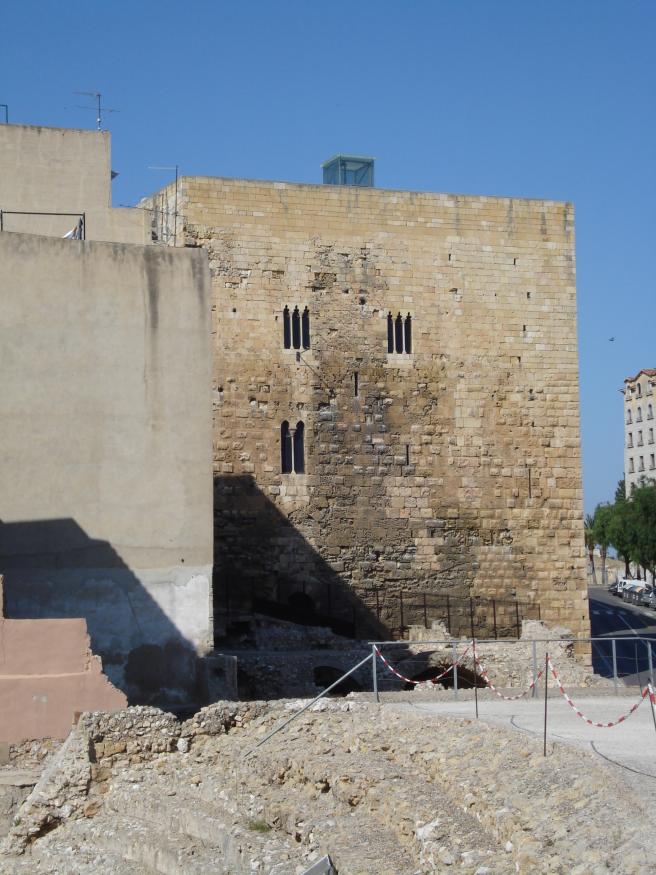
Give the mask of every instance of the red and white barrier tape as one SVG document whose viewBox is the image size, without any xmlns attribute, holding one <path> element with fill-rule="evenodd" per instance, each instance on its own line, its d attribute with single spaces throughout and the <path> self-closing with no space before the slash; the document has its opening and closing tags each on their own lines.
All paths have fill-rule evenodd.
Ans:
<svg viewBox="0 0 656 875">
<path fill-rule="evenodd" d="M 640 700 L 631 707 L 629 711 L 612 722 L 604 723 L 593 721 L 581 712 L 566 692 L 560 679 L 550 659 L 548 659 L 548 666 L 558 686 L 560 692 L 570 707 L 574 710 L 575 714 L 583 720 L 589 725 L 600 728 L 611 728 L 623 722 L 637 710 L 647 696 L 650 696 L 652 704 L 656 703 L 656 697 L 650 683 L 642 692 Z"/>
<path fill-rule="evenodd" d="M 374 645 L 375 652 L 389 671 L 402 680 L 416 686 L 423 684 L 430 684 L 434 685 L 442 678 L 446 675 L 456 666 L 461 664 L 470 648 L 472 644 L 469 644 L 458 660 L 450 665 L 446 670 L 436 677 L 423 681 L 417 681 L 406 677 L 393 667 L 387 660 L 376 645 Z"/>
<path fill-rule="evenodd" d="M 476 657 L 476 664 L 479 670 L 478 674 L 482 677 L 488 687 L 500 698 L 506 701 L 514 701 L 522 698 L 531 692 L 542 675 L 544 671 L 540 671 L 536 677 L 531 683 L 528 688 L 521 693 L 514 696 L 506 696 L 499 692 L 490 680 L 487 674 L 487 670 L 478 657 Z"/>
</svg>

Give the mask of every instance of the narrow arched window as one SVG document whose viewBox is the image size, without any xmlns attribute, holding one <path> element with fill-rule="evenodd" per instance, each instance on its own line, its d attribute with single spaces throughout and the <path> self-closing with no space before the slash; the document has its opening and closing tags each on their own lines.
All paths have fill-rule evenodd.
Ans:
<svg viewBox="0 0 656 875">
<path fill-rule="evenodd" d="M 403 321 L 401 316 L 399 312 L 396 318 L 395 323 L 395 349 L 396 353 L 403 353 Z"/>
<path fill-rule="evenodd" d="M 289 307 L 285 306 L 283 313 L 283 330 L 284 348 L 288 350 L 291 346 L 291 335 L 290 316 Z"/>
<path fill-rule="evenodd" d="M 652 418 L 653 420 L 653 408 L 651 402 L 648 406 L 647 411 L 647 419 L 651 420 Z"/>
<path fill-rule="evenodd" d="M 310 320 L 308 307 L 306 306 L 303 312 L 302 317 L 302 345 L 304 349 L 310 349 Z"/>
<path fill-rule="evenodd" d="M 632 417 L 631 410 L 629 409 L 627 409 L 627 416 L 626 420 L 627 424 L 632 424 Z"/>
<path fill-rule="evenodd" d="M 298 307 L 295 307 L 292 316 L 292 344 L 294 349 L 300 349 L 301 345 L 300 315 Z"/>
<path fill-rule="evenodd" d="M 281 469 L 282 473 L 291 473 L 293 469 L 292 456 L 292 440 L 288 421 L 282 421 L 280 433 L 281 457 Z"/>
<path fill-rule="evenodd" d="M 388 348 L 388 353 L 394 353 L 394 331 L 393 318 L 391 313 L 388 313 L 387 320 L 387 326 Z"/>
<path fill-rule="evenodd" d="M 409 313 L 405 319 L 404 330 L 405 353 L 409 355 L 412 351 L 412 321 Z"/>
<path fill-rule="evenodd" d="M 636 422 L 642 422 L 642 411 L 641 407 L 638 407 L 637 409 Z"/>
<path fill-rule="evenodd" d="M 304 473 L 304 423 L 300 420 L 296 425 L 293 441 L 293 456 L 294 472 L 298 474 Z"/>
</svg>

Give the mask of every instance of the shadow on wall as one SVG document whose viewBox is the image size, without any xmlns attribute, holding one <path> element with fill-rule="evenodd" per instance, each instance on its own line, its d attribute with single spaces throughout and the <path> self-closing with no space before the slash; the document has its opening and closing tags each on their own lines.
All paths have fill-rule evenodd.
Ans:
<svg viewBox="0 0 656 875">
<path fill-rule="evenodd" d="M 280 512 L 261 490 L 251 475 L 214 475 L 214 607 L 215 629 L 234 626 L 246 613 L 256 612 L 309 625 L 328 625 L 338 634 L 361 639 L 382 639 L 386 634 L 375 614 L 293 525 L 293 521 Z"/>
<path fill-rule="evenodd" d="M 73 618 L 82 617 L 86 620 L 93 652 L 102 658 L 104 672 L 112 682 L 127 695 L 130 704 L 174 705 L 205 700 L 201 663 L 192 645 L 184 638 L 137 577 L 108 542 L 90 538 L 72 518 L 5 523 L 0 521 L 0 572 L 4 574 L 7 617 L 15 619 Z"/>
</svg>

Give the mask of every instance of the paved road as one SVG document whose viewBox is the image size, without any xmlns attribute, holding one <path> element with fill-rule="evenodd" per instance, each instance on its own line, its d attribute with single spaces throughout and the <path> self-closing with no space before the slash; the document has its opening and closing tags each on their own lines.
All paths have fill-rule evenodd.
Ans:
<svg viewBox="0 0 656 875">
<path fill-rule="evenodd" d="M 649 670 L 649 645 L 643 639 L 653 640 L 653 665 L 656 670 L 656 611 L 627 603 L 608 593 L 606 589 L 599 587 L 592 587 L 589 591 L 589 601 L 592 638 L 618 638 L 615 648 L 616 652 L 617 673 L 626 684 L 641 685 L 645 683 Z M 613 649 L 610 641 L 601 640 L 593 643 L 592 650 L 594 671 L 606 677 L 613 677 Z"/>
<path fill-rule="evenodd" d="M 590 726 L 580 719 L 561 697 L 549 697 L 548 704 L 548 740 L 586 749 L 608 763 L 636 790 L 656 804 L 656 731 L 649 700 L 645 700 L 634 714 L 624 722 L 612 728 L 601 729 Z M 531 699 L 512 702 L 485 699 L 479 702 L 479 719 L 484 722 L 542 738 L 544 725 L 544 699 Z M 585 715 L 598 722 L 610 722 L 628 711 L 640 695 L 636 688 L 635 695 L 607 696 L 573 695 L 575 704 Z M 405 703 L 389 703 L 384 707 L 444 716 L 452 716 L 470 719 L 474 718 L 474 701 L 452 701 Z"/>
</svg>

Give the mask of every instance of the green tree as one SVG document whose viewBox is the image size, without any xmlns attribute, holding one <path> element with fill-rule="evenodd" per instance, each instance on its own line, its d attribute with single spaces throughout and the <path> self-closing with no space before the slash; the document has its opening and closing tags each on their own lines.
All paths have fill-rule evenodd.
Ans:
<svg viewBox="0 0 656 875">
<path fill-rule="evenodd" d="M 600 546 L 601 562 L 602 586 L 607 586 L 607 577 L 606 560 L 608 547 L 611 543 L 610 534 L 611 523 L 613 515 L 613 507 L 609 504 L 599 504 L 595 510 L 592 523 L 594 542 Z"/>
<path fill-rule="evenodd" d="M 594 550 L 596 543 L 594 533 L 594 517 L 589 514 L 585 516 L 584 525 L 584 531 L 585 545 L 588 551 L 589 565 L 589 572 L 591 573 L 593 585 L 597 585 L 596 573 L 594 561 Z"/>
<path fill-rule="evenodd" d="M 625 566 L 625 577 L 630 577 L 630 569 L 629 565 L 634 545 L 634 529 L 631 503 L 624 498 L 619 501 L 616 497 L 608 527 L 608 532 L 610 543 L 624 562 Z"/>
<path fill-rule="evenodd" d="M 630 513 L 633 536 L 631 555 L 633 559 L 654 575 L 656 568 L 656 484 L 640 485 L 633 491 L 629 505 L 631 509 Z"/>
</svg>

